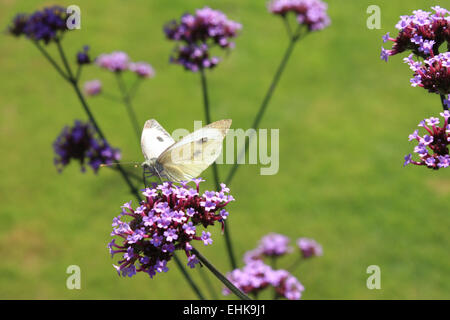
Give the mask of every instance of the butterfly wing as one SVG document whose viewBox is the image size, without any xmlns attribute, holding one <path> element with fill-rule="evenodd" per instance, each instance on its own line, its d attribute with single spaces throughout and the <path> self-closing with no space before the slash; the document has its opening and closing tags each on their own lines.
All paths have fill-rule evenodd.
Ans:
<svg viewBox="0 0 450 320">
<path fill-rule="evenodd" d="M 186 136 L 179 141 L 168 148 L 158 157 L 157 161 L 163 168 L 163 174 L 170 180 L 174 181 L 189 180 L 196 177 L 214 162 L 221 153 L 223 141 L 232 122 L 228 119 L 214 122 Z"/>
<path fill-rule="evenodd" d="M 175 143 L 174 139 L 171 136 L 156 120 L 152 119 L 146 121 L 142 132 L 141 139 L 141 146 L 143 154 L 146 160 L 149 160 L 154 158 L 158 158 L 163 152 L 165 150 Z"/>
</svg>

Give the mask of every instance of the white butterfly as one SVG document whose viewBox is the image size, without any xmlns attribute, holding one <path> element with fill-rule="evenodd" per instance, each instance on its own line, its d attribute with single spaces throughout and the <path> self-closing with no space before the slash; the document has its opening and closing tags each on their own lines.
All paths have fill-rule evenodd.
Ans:
<svg viewBox="0 0 450 320">
<path fill-rule="evenodd" d="M 144 175 L 147 170 L 152 175 L 156 175 L 174 182 L 185 181 L 198 177 L 201 173 L 213 163 L 221 153 L 223 140 L 231 126 L 232 120 L 229 119 L 216 121 L 183 137 L 180 141 L 176 142 L 166 130 L 155 120 L 151 119 L 146 122 L 143 129 L 141 139 L 141 147 L 145 160 L 142 164 L 144 171 Z"/>
</svg>

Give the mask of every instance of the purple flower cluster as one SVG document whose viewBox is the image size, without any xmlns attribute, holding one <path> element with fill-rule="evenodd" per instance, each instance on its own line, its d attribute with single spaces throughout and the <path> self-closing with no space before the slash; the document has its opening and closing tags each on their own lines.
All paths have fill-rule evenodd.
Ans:
<svg viewBox="0 0 450 320">
<path fill-rule="evenodd" d="M 245 293 L 254 295 L 255 297 L 263 290 L 269 287 L 274 288 L 277 297 L 283 297 L 292 300 L 299 300 L 304 289 L 303 285 L 293 276 L 287 270 L 275 270 L 260 260 L 255 260 L 250 262 L 242 269 L 236 269 L 227 274 L 227 278 L 238 288 Z M 228 288 L 223 288 L 223 294 L 227 295 L 231 293 Z"/>
<path fill-rule="evenodd" d="M 92 80 L 90 81 L 86 81 L 84 84 L 84 91 L 86 95 L 91 96 L 95 96 L 101 93 L 102 89 L 102 84 L 100 80 Z"/>
<path fill-rule="evenodd" d="M 135 73 L 138 76 L 144 78 L 150 78 L 154 77 L 155 73 L 153 67 L 149 64 L 145 62 L 131 62 L 129 56 L 124 52 L 120 51 L 116 51 L 108 54 L 101 54 L 95 59 L 95 63 L 100 67 L 108 70 L 114 72 L 122 72 L 128 70 Z"/>
<path fill-rule="evenodd" d="M 68 16 L 64 7 L 57 6 L 47 7 L 30 15 L 22 14 L 17 14 L 12 23 L 8 28 L 9 33 L 17 37 L 24 35 L 34 41 L 42 41 L 46 44 L 59 39 L 60 35 L 64 32 L 68 30 L 66 23 Z"/>
<path fill-rule="evenodd" d="M 422 63 L 414 60 L 412 54 L 403 60 L 409 65 L 411 70 L 414 71 L 414 75 L 410 82 L 413 87 L 420 86 L 432 93 L 436 93 L 445 95 L 450 93 L 450 52 L 445 52 L 435 56 L 433 55 Z"/>
<path fill-rule="evenodd" d="M 110 164 L 120 159 L 120 153 L 118 149 L 111 148 L 106 141 L 99 139 L 95 136 L 95 131 L 92 125 L 88 123 L 84 123 L 80 121 L 75 121 L 74 127 L 65 127 L 57 138 L 53 145 L 55 156 L 54 162 L 59 172 L 73 160 L 79 160 L 83 172 L 84 170 L 86 161 L 96 174 L 101 164 Z"/>
<path fill-rule="evenodd" d="M 167 264 L 173 256 L 175 249 L 184 251 L 188 259 L 188 264 L 192 269 L 199 262 L 195 255 L 191 253 L 192 247 L 190 243 L 194 240 L 202 241 L 205 245 L 212 244 L 211 233 L 204 231 L 199 236 L 197 228 L 200 225 L 206 228 L 220 222 L 224 228 L 224 221 L 229 214 L 225 209 L 226 205 L 235 199 L 229 193 L 229 189 L 222 183 L 220 192 L 206 191 L 200 195 L 199 183 L 205 180 L 198 178 L 193 180 L 196 185 L 195 189 L 187 186 L 187 182 L 183 182 L 178 185 L 168 182 L 145 189 L 143 193 L 145 198 L 136 209 L 132 209 L 131 202 L 123 205 L 121 214 L 113 220 L 111 237 L 119 236 L 121 243 L 116 243 L 115 237 L 108 245 L 111 255 L 121 254 L 121 258 L 118 262 L 118 266 L 114 265 L 119 275 L 132 277 L 137 272 L 147 272 L 151 278 L 157 273 L 166 272 L 168 269 Z"/>
<path fill-rule="evenodd" d="M 387 50 L 382 47 L 381 58 L 387 62 L 389 57 L 405 51 L 411 51 L 414 55 L 426 59 L 431 56 L 439 54 L 439 49 L 444 42 L 447 42 L 447 51 L 450 51 L 450 20 L 449 11 L 438 6 L 432 7 L 434 13 L 420 10 L 413 11 L 413 15 L 408 15 L 402 16 L 396 27 L 399 31 L 397 38 L 391 38 L 388 32 L 383 38 L 383 42 L 391 41 L 395 42 L 391 50 Z"/>
<path fill-rule="evenodd" d="M 408 154 L 405 158 L 404 166 L 411 164 L 426 166 L 429 168 L 437 170 L 438 169 L 450 166 L 450 159 L 448 146 L 450 143 L 450 126 L 448 120 L 450 117 L 450 112 L 447 110 L 439 114 L 445 119 L 443 125 L 439 127 L 440 119 L 433 117 L 421 121 L 418 126 L 424 128 L 428 133 L 420 137 L 419 130 L 415 130 L 409 137 L 409 141 L 417 140 L 418 144 L 414 149 L 414 151 L 419 157 L 419 161 L 414 161 L 412 158 L 412 154 Z"/>
<path fill-rule="evenodd" d="M 331 22 L 331 21 L 327 14 L 328 7 L 326 3 L 320 0 L 273 0 L 268 4 L 269 11 L 274 14 L 279 15 L 285 18 L 288 13 L 291 12 L 296 15 L 297 21 L 300 25 L 306 25 L 309 31 L 314 31 L 321 30 L 328 26 Z"/>
<path fill-rule="evenodd" d="M 242 28 L 241 24 L 228 19 L 226 15 L 220 11 L 205 7 L 206 8 L 196 10 L 195 14 L 186 14 L 182 16 L 179 22 L 174 20 L 165 25 L 164 31 L 168 39 L 179 42 L 179 45 L 174 49 L 174 53 L 169 60 L 173 63 L 183 65 L 185 69 L 195 72 L 201 69 L 212 68 L 217 65 L 219 61 L 219 57 L 212 57 L 209 52 L 212 47 L 217 46 L 222 49 L 229 48 L 234 48 L 234 43 L 230 40 L 238 35 L 238 31 Z"/>
<path fill-rule="evenodd" d="M 297 245 L 301 252 L 303 258 L 308 258 L 313 257 L 322 256 L 323 254 L 322 246 L 315 241 L 315 240 L 307 238 L 299 238 L 297 241 Z"/>
<path fill-rule="evenodd" d="M 128 55 L 124 52 L 120 51 L 114 51 L 114 52 L 107 54 L 102 54 L 97 57 L 95 61 L 95 62 L 99 67 L 107 69 L 110 71 L 115 72 L 119 72 L 127 70 L 129 65 L 129 59 Z"/>
<path fill-rule="evenodd" d="M 288 253 L 292 251 L 292 249 L 289 245 L 290 239 L 284 235 L 273 233 L 269 233 L 260 240 L 259 244 L 256 249 L 247 252 L 244 256 L 244 260 L 246 263 L 250 262 L 254 260 L 259 260 L 265 257 L 279 257 Z"/>
<path fill-rule="evenodd" d="M 149 64 L 145 62 L 133 62 L 129 64 L 129 70 L 135 73 L 139 76 L 145 78 L 150 78 L 154 77 L 155 73 L 153 67 Z"/>
<path fill-rule="evenodd" d="M 245 265 L 243 269 L 236 269 L 227 274 L 228 279 L 236 286 L 244 292 L 256 296 L 262 291 L 270 287 L 274 289 L 278 297 L 282 297 L 294 300 L 300 298 L 304 288 L 297 279 L 286 270 L 281 269 L 277 270 L 272 269 L 271 267 L 264 263 L 264 258 L 269 258 L 272 262 L 277 258 L 292 252 L 292 248 L 289 245 L 290 239 L 282 234 L 271 233 L 261 238 L 257 247 L 245 253 L 244 258 Z M 297 244 L 303 259 L 322 255 L 322 248 L 317 242 L 312 239 L 304 238 L 298 238 Z M 229 290 L 226 287 L 222 293 L 229 294 Z"/>
<path fill-rule="evenodd" d="M 199 45 L 193 44 L 186 45 L 181 45 L 176 48 L 176 57 L 171 55 L 170 60 L 171 63 L 179 64 L 183 65 L 185 69 L 195 72 L 202 68 L 212 68 L 216 66 L 221 60 L 217 57 L 210 57 L 209 49 L 208 45 L 204 44 Z"/>
<path fill-rule="evenodd" d="M 87 46 L 84 46 L 82 51 L 78 52 L 76 57 L 77 63 L 78 64 L 80 65 L 89 64 L 92 62 L 90 57 L 89 54 L 89 46 L 85 45 Z"/>
</svg>

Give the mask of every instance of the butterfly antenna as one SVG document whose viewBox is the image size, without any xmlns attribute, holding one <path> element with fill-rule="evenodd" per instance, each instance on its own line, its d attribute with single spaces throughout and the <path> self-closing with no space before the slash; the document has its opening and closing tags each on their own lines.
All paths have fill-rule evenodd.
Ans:
<svg viewBox="0 0 450 320">
<path fill-rule="evenodd" d="M 114 162 L 116 163 L 106 164 L 100 164 L 100 167 L 111 167 L 119 165 L 130 165 L 130 164 L 134 166 L 136 169 L 140 164 L 137 162 Z"/>
</svg>

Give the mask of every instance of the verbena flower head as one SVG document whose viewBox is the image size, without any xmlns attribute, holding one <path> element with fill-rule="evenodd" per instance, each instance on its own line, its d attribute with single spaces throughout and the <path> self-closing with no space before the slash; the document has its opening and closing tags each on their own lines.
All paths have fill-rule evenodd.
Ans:
<svg viewBox="0 0 450 320">
<path fill-rule="evenodd" d="M 59 39 L 62 33 L 68 30 L 66 23 L 68 16 L 64 7 L 56 6 L 47 7 L 39 11 L 34 12 L 31 15 L 19 14 L 14 18 L 12 23 L 7 30 L 13 35 L 18 37 L 24 35 L 34 41 L 42 41 L 46 44 Z"/>
<path fill-rule="evenodd" d="M 183 65 L 185 69 L 193 72 L 197 72 L 202 68 L 212 68 L 216 66 L 221 60 L 217 57 L 210 57 L 209 47 L 205 44 L 200 45 L 192 44 L 186 45 L 181 45 L 176 48 L 176 56 L 170 56 L 170 62 L 172 63 L 179 64 Z"/>
<path fill-rule="evenodd" d="M 260 260 L 255 260 L 248 263 L 243 269 L 236 269 L 227 274 L 227 278 L 238 288 L 245 293 L 256 296 L 265 289 L 269 288 L 273 288 L 278 296 L 292 300 L 296 300 L 300 299 L 304 288 L 300 282 L 286 270 L 275 270 L 265 264 Z M 223 294 L 227 295 L 231 293 L 228 288 L 223 288 Z"/>
<path fill-rule="evenodd" d="M 321 30 L 328 26 L 331 22 L 327 12 L 328 5 L 324 2 L 320 0 L 273 0 L 268 4 L 269 11 L 274 14 L 279 15 L 285 18 L 287 14 L 292 13 L 296 15 L 297 21 L 299 24 L 304 25 L 311 31 Z"/>
<path fill-rule="evenodd" d="M 129 66 L 129 59 L 128 55 L 124 52 L 120 51 L 116 51 L 108 54 L 102 54 L 98 56 L 95 60 L 95 63 L 99 66 L 113 72 L 121 72 L 127 70 Z"/>
<path fill-rule="evenodd" d="M 58 169 L 60 171 L 73 160 L 79 161 L 83 172 L 84 171 L 86 162 L 92 168 L 94 172 L 97 172 L 101 164 L 110 164 L 120 159 L 120 153 L 118 149 L 111 148 L 108 143 L 96 137 L 95 131 L 92 125 L 88 123 L 84 123 L 80 121 L 75 121 L 74 127 L 65 127 L 57 138 L 53 145 L 55 156 L 54 162 Z"/>
<path fill-rule="evenodd" d="M 155 76 L 155 72 L 152 66 L 149 64 L 145 62 L 133 62 L 128 65 L 129 70 L 135 73 L 139 76 L 145 78 L 152 78 Z"/>
<path fill-rule="evenodd" d="M 413 160 L 412 154 L 408 154 L 405 158 L 404 166 L 409 164 L 422 165 L 435 170 L 450 166 L 450 159 L 448 146 L 450 143 L 450 127 L 448 121 L 450 114 L 449 110 L 446 110 L 440 114 L 444 120 L 432 117 L 428 119 L 424 119 L 418 126 L 423 128 L 426 132 L 425 134 L 419 136 L 419 130 L 415 130 L 409 137 L 409 141 L 417 141 L 418 145 L 414 149 L 414 153 L 416 153 L 419 158 L 418 160 Z"/>
<path fill-rule="evenodd" d="M 17 37 L 19 37 L 23 35 L 26 26 L 28 21 L 28 17 L 26 14 L 20 13 L 15 16 L 10 26 L 8 26 L 8 32 L 13 35 Z"/>
<path fill-rule="evenodd" d="M 323 252 L 321 245 L 316 242 L 315 240 L 307 238 L 299 238 L 297 241 L 297 245 L 299 248 L 302 254 L 303 258 L 308 258 L 318 256 L 322 256 Z"/>
<path fill-rule="evenodd" d="M 188 258 L 188 264 L 192 269 L 199 262 L 195 255 L 191 253 L 193 240 L 201 241 L 205 245 L 209 245 L 213 242 L 209 232 L 198 230 L 199 226 L 206 228 L 220 222 L 224 228 L 224 221 L 227 215 L 223 214 L 228 203 L 234 200 L 229 194 L 229 189 L 224 186 L 220 192 L 206 191 L 201 195 L 199 185 L 202 179 L 193 179 L 196 184 L 195 188 L 190 187 L 184 182 L 179 186 L 169 182 L 158 185 L 154 184 L 152 188 L 146 188 L 143 193 L 145 198 L 136 209 L 131 206 L 131 202 L 123 205 L 121 213 L 113 221 L 113 229 L 111 236 L 115 237 L 108 245 L 111 255 L 120 254 L 121 258 L 118 262 L 118 266 L 114 266 L 120 275 L 130 277 L 139 272 L 146 272 L 151 278 L 157 273 L 166 272 L 168 269 L 167 264 L 173 256 L 175 250 L 182 250 Z M 121 243 L 115 243 L 118 238 Z"/>
<path fill-rule="evenodd" d="M 411 55 L 403 60 L 407 63 L 414 72 L 414 75 L 410 82 L 413 87 L 417 86 L 422 87 L 432 93 L 436 93 L 445 95 L 450 93 L 450 52 L 445 52 L 435 56 L 433 55 L 422 63 L 414 60 Z"/>
<path fill-rule="evenodd" d="M 274 233 L 270 233 L 263 237 L 262 237 L 257 248 L 253 250 L 247 252 L 244 256 L 244 261 L 249 262 L 253 260 L 257 260 L 261 259 L 265 257 L 279 257 L 288 253 L 293 249 L 289 245 L 290 239 L 286 236 L 280 234 Z"/>
<path fill-rule="evenodd" d="M 100 80 L 93 80 L 85 82 L 84 87 L 84 92 L 89 96 L 95 96 L 101 93 L 102 89 L 102 84 Z"/>
<path fill-rule="evenodd" d="M 218 64 L 219 58 L 210 56 L 210 51 L 212 47 L 227 48 L 234 48 L 234 43 L 230 40 L 236 36 L 243 25 L 228 19 L 226 15 L 220 11 L 205 7 L 205 8 L 196 10 L 195 14 L 186 14 L 181 17 L 180 21 L 171 21 L 165 25 L 164 31 L 168 39 L 178 42 L 170 59 L 172 63 L 180 64 L 184 66 L 186 70 L 194 71 L 195 72 L 201 69 L 212 68 Z"/>
<path fill-rule="evenodd" d="M 89 54 L 89 46 L 85 45 L 87 46 L 84 46 L 82 51 L 78 52 L 76 57 L 77 59 L 77 64 L 81 65 L 85 64 L 89 64 L 92 62 L 90 57 Z"/>
<path fill-rule="evenodd" d="M 394 42 L 392 49 L 388 50 L 382 48 L 382 59 L 387 61 L 389 56 L 395 55 L 407 51 L 411 51 L 414 55 L 426 59 L 431 56 L 439 54 L 439 49 L 444 42 L 447 42 L 447 51 L 450 51 L 450 22 L 449 11 L 438 6 L 432 7 L 433 12 L 418 10 L 413 11 L 412 15 L 401 16 L 399 21 L 396 26 L 399 32 L 396 38 L 391 38 L 389 33 L 383 36 L 383 42 L 391 41 Z"/>
</svg>

